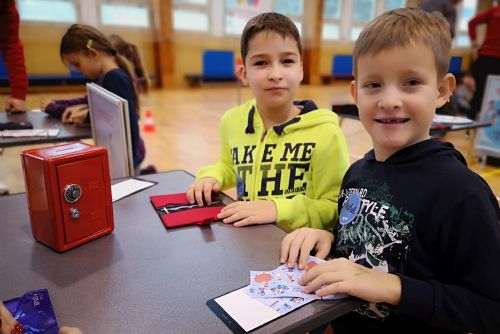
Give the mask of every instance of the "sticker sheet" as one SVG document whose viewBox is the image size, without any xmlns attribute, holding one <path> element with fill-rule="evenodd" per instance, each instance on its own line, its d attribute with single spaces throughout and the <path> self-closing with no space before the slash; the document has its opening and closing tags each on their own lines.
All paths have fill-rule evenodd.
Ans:
<svg viewBox="0 0 500 334">
<path fill-rule="evenodd" d="M 326 261 L 309 255 L 305 269 L 300 270 L 296 267 L 289 269 L 286 263 L 271 271 L 250 271 L 250 285 L 244 288 L 244 292 L 249 296 L 258 300 L 262 303 L 270 307 L 281 314 L 287 313 L 297 308 L 314 300 L 322 298 L 312 294 L 305 293 L 299 282 L 305 271 Z M 322 299 L 336 299 L 341 296 L 329 296 Z"/>
</svg>

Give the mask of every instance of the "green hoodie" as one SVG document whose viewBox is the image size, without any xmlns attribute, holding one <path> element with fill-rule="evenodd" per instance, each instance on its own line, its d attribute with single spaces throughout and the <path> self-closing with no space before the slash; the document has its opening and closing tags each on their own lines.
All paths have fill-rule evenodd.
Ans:
<svg viewBox="0 0 500 334">
<path fill-rule="evenodd" d="M 215 164 L 204 167 L 197 173 L 197 179 L 205 177 L 214 177 L 221 185 L 223 190 L 237 185 L 238 196 L 240 200 L 274 200 L 278 215 L 277 222 L 279 226 L 288 230 L 294 230 L 301 227 L 311 227 L 323 229 L 331 229 L 338 218 L 337 206 L 339 189 L 344 175 L 349 166 L 348 149 L 336 115 L 330 110 L 320 109 L 311 101 L 298 101 L 293 104 L 302 108 L 300 115 L 280 125 L 275 126 L 266 133 L 262 119 L 257 109 L 256 103 L 254 99 L 240 106 L 231 109 L 223 115 L 220 125 L 221 151 L 219 161 Z"/>
</svg>

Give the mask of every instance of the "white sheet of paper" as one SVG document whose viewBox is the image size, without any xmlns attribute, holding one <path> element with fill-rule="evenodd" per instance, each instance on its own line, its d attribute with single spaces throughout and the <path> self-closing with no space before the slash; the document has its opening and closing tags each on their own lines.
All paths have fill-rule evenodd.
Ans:
<svg viewBox="0 0 500 334">
<path fill-rule="evenodd" d="M 57 129 L 29 129 L 9 130 L 5 130 L 1 131 L 1 135 L 4 137 L 56 137 L 60 131 L 60 129 L 55 128 Z"/>
<path fill-rule="evenodd" d="M 250 331 L 276 318 L 280 317 L 279 313 L 268 306 L 249 296 L 243 292 L 244 288 L 242 288 L 217 298 L 215 300 L 246 332 Z"/>
<path fill-rule="evenodd" d="M 155 184 L 154 182 L 150 182 L 142 180 L 132 178 L 115 184 L 111 185 L 112 197 L 112 203 L 128 195 L 149 187 Z"/>
</svg>

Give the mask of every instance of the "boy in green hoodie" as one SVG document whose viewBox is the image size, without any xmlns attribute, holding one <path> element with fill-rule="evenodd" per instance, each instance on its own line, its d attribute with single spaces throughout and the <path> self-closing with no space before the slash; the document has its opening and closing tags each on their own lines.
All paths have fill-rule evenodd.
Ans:
<svg viewBox="0 0 500 334">
<path fill-rule="evenodd" d="M 300 227 L 331 228 L 337 219 L 337 198 L 343 176 L 349 165 L 347 146 L 336 115 L 330 110 L 320 109 L 311 101 L 297 101 L 293 100 L 303 76 L 300 35 L 294 23 L 285 16 L 277 13 L 265 13 L 252 18 L 244 28 L 241 39 L 241 52 L 243 64 L 239 74 L 244 84 L 249 86 L 255 98 L 226 112 L 220 122 L 221 151 L 219 160 L 216 164 L 204 167 L 197 173 L 197 179 L 186 192 L 189 202 L 210 205 L 212 193 L 236 186 L 239 200 L 225 207 L 218 216 L 225 223 L 233 223 L 237 227 L 258 224 L 276 223 L 281 227 L 291 231 Z"/>
</svg>

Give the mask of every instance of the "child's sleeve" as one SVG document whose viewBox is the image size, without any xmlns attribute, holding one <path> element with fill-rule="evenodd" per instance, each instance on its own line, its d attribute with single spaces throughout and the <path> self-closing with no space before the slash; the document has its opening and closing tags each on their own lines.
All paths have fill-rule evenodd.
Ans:
<svg viewBox="0 0 500 334">
<path fill-rule="evenodd" d="M 332 229 L 338 219 L 338 196 L 343 177 L 349 166 L 349 159 L 348 150 L 345 138 L 339 126 L 335 125 L 334 131 L 318 131 L 322 136 L 320 142 L 319 140 L 311 161 L 312 181 L 312 193 L 308 192 L 304 195 L 297 195 L 290 199 L 278 198 L 280 199 L 273 199 L 276 205 L 278 214 L 277 225 L 288 230 L 293 230 L 303 227 L 309 227 L 321 229 Z"/>
<path fill-rule="evenodd" d="M 456 206 L 452 212 L 444 218 L 446 222 L 436 236 L 429 235 L 426 242 L 434 244 L 439 251 L 435 256 L 440 257 L 441 267 L 436 269 L 436 278 L 432 280 L 421 280 L 401 275 L 402 291 L 399 312 L 414 316 L 437 326 L 461 332 L 497 333 L 500 328 L 500 214 L 497 200 L 491 191 L 485 190 L 468 197 Z"/>
<path fill-rule="evenodd" d="M 219 159 L 215 164 L 206 166 L 199 170 L 196 176 L 197 180 L 204 177 L 213 177 L 220 183 L 222 191 L 236 185 L 236 175 L 233 167 L 231 154 L 229 144 L 229 121 L 226 112 L 221 119 L 219 130 L 220 138 L 220 155 Z"/>
<path fill-rule="evenodd" d="M 66 109 L 68 107 L 81 104 L 88 104 L 88 101 L 87 96 L 83 96 L 78 98 L 62 100 L 57 100 L 53 101 L 47 105 L 44 111 L 52 117 L 60 119 L 62 118 L 62 115 Z"/>
</svg>

